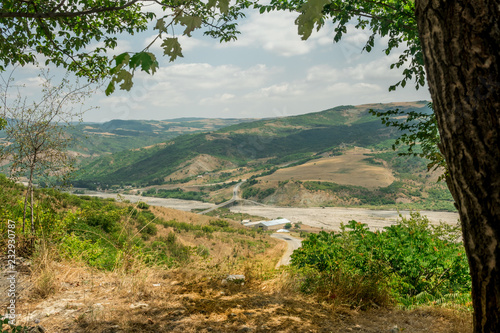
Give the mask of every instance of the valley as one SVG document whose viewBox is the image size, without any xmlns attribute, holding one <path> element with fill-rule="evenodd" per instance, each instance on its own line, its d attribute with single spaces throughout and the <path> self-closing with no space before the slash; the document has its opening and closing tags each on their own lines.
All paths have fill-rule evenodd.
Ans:
<svg viewBox="0 0 500 333">
<path fill-rule="evenodd" d="M 387 109 L 392 107 L 425 109 L 426 102 L 413 102 L 341 107 L 294 117 L 246 121 L 212 129 L 210 120 L 182 119 L 184 125 L 166 129 L 165 122 L 119 121 L 84 127 L 94 148 L 79 153 L 80 169 L 70 194 L 39 186 L 35 193 L 43 214 L 35 216 L 37 225 L 43 231 L 41 246 L 33 250 L 25 239 L 21 244 L 22 251 L 35 251 L 18 275 L 22 300 L 19 307 L 21 324 L 42 326 L 49 331 L 94 332 L 252 332 L 349 331 L 384 332 L 394 328 L 416 332 L 469 332 L 471 315 L 463 316 L 471 305 L 466 262 L 457 227 L 458 215 L 444 183 L 436 182 L 443 170 L 427 171 L 426 161 L 414 156 L 398 156 L 403 150 L 391 150 L 397 133 L 369 114 L 369 108 Z M 22 222 L 23 186 L 0 178 L 5 191 L 0 192 L 7 218 Z M 290 220 L 284 226 L 290 233 L 247 227 L 241 222 L 281 219 Z M 380 270 L 400 264 L 399 259 L 412 270 Z M 339 251 L 335 250 L 335 240 L 347 241 Z M 230 281 L 229 276 L 243 276 L 241 281 Z M 301 267 L 302 259 L 313 264 Z M 443 221 L 445 227 L 433 228 Z M 431 292 L 428 299 L 419 296 Z"/>
<path fill-rule="evenodd" d="M 400 214 L 405 217 L 409 217 L 411 211 L 403 210 L 399 211 L 393 210 L 379 210 L 359 208 L 321 207 L 300 208 L 294 207 L 282 207 L 255 205 L 237 205 L 230 208 L 231 212 L 259 216 L 265 219 L 275 219 L 283 217 L 288 219 L 293 223 L 302 223 L 303 225 L 325 230 L 338 231 L 342 222 L 345 224 L 351 220 L 367 224 L 372 230 L 379 230 L 387 226 L 395 224 L 398 219 Z M 119 200 L 127 200 L 133 203 L 144 202 L 150 205 L 165 207 L 186 211 L 205 209 L 213 207 L 213 204 L 191 200 L 151 198 L 134 195 L 120 195 L 109 193 L 90 192 L 86 195 L 104 198 L 111 198 Z M 421 214 L 427 216 L 432 225 L 441 222 L 455 226 L 458 222 L 458 213 L 453 212 L 431 211 L 420 211 Z"/>
<path fill-rule="evenodd" d="M 342 106 L 323 111 L 296 116 L 243 122 L 207 132 L 181 135 L 172 140 L 150 146 L 125 150 L 97 157 L 83 159 L 74 185 L 92 190 L 125 194 L 141 194 L 148 197 L 187 199 L 217 204 L 231 199 L 233 186 L 242 180 L 247 180 L 241 187 L 241 198 L 267 205 L 285 207 L 343 207 L 377 209 L 389 209 L 442 210 L 454 212 L 453 201 L 445 185 L 436 181 L 443 170 L 427 171 L 426 162 L 421 158 L 413 156 L 399 156 L 403 150 L 392 151 L 392 144 L 399 133 L 393 129 L 382 125 L 377 117 L 371 115 L 370 110 L 385 110 L 393 108 L 426 112 L 427 103 L 422 101 L 407 103 L 374 104 L 355 106 Z"/>
</svg>

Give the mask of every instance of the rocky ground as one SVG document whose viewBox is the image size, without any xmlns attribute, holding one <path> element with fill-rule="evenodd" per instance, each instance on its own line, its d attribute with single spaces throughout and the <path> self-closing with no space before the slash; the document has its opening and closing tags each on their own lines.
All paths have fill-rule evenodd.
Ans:
<svg viewBox="0 0 500 333">
<path fill-rule="evenodd" d="M 232 282 L 213 274 L 208 274 L 190 269 L 166 270 L 144 269 L 126 274 L 98 272 L 71 264 L 53 263 L 55 291 L 42 299 L 33 287 L 20 290 L 21 297 L 17 310 L 20 315 L 19 322 L 34 327 L 41 332 L 183 332 L 364 332 L 461 333 L 471 332 L 471 317 L 469 313 L 435 308 L 424 308 L 412 311 L 377 308 L 367 311 L 321 302 L 287 288 L 286 272 L 270 280 L 255 279 L 249 271 L 244 280 Z M 35 278 L 29 275 L 29 266 L 24 265 L 20 272 L 20 280 L 27 284 Z"/>
</svg>

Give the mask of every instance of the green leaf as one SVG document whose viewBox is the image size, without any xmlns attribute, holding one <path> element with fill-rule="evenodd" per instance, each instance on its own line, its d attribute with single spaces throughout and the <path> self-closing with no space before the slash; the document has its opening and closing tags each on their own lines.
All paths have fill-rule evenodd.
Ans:
<svg viewBox="0 0 500 333">
<path fill-rule="evenodd" d="M 164 51 L 164 55 L 166 55 L 170 56 L 170 62 L 174 61 L 178 56 L 183 57 L 182 53 L 182 49 L 180 43 L 178 42 L 178 38 L 174 37 L 176 38 L 168 38 L 163 41 L 162 45 L 161 45 Z"/>
<path fill-rule="evenodd" d="M 115 57 L 115 62 L 116 66 L 122 65 L 126 65 L 128 64 L 130 59 L 130 54 L 129 56 L 128 52 L 124 52 L 126 53 L 119 54 L 119 55 Z"/>
<path fill-rule="evenodd" d="M 229 9 L 229 0 L 219 0 L 218 2 L 218 6 L 220 10 L 221 14 L 222 12 L 223 14 L 228 13 Z"/>
<path fill-rule="evenodd" d="M 220 13 L 225 14 L 229 12 L 229 0 L 209 0 L 207 3 L 206 7 L 209 9 L 215 7 L 219 8 L 220 12 Z"/>
<path fill-rule="evenodd" d="M 183 34 L 188 36 L 191 37 L 191 32 L 198 28 L 200 28 L 202 23 L 201 17 L 197 16 L 184 16 L 177 18 L 177 22 L 186 27 L 186 28 L 183 33 Z"/>
<path fill-rule="evenodd" d="M 112 94 L 115 90 L 115 85 L 114 78 L 108 85 L 105 91 L 106 96 L 108 96 Z"/>
<path fill-rule="evenodd" d="M 217 0 L 210 0 L 206 3 L 208 4 L 206 5 L 208 9 L 210 9 L 216 6 Z"/>
<path fill-rule="evenodd" d="M 133 85 L 132 79 L 133 75 L 129 72 L 125 70 L 122 69 L 116 76 L 116 82 L 118 83 L 122 81 L 124 82 L 120 84 L 120 89 L 130 91 Z"/>
<path fill-rule="evenodd" d="M 2 129 L 7 125 L 7 121 L 5 119 L 1 118 L 0 119 L 0 130 Z"/>
<path fill-rule="evenodd" d="M 158 19 L 156 24 L 154 28 L 155 29 L 160 30 L 158 31 L 163 32 L 167 33 L 167 29 L 165 25 L 165 22 L 163 18 L 159 19 Z"/>
<path fill-rule="evenodd" d="M 139 52 L 130 58 L 129 66 L 133 69 L 134 69 L 140 66 L 142 71 L 144 71 L 149 74 L 150 74 L 150 69 L 152 74 L 154 74 L 158 66 L 155 55 L 149 52 Z"/>
<path fill-rule="evenodd" d="M 323 24 L 323 12 L 324 6 L 330 2 L 330 0 L 310 0 L 303 4 L 300 8 L 301 13 L 294 22 L 298 27 L 298 32 L 300 36 L 301 34 L 303 41 L 309 38 L 316 23 L 318 30 Z"/>
</svg>

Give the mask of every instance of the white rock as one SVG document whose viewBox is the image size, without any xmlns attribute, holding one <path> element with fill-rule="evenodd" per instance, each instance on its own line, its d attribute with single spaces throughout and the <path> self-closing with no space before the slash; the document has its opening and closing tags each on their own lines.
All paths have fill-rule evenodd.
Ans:
<svg viewBox="0 0 500 333">
<path fill-rule="evenodd" d="M 245 276 L 243 275 L 228 275 L 228 277 L 226 279 L 229 281 L 236 281 L 243 280 L 243 281 L 245 280 Z"/>
<path fill-rule="evenodd" d="M 138 303 L 134 304 L 131 304 L 130 307 L 131 309 L 142 308 L 147 308 L 149 305 L 145 303 Z"/>
</svg>

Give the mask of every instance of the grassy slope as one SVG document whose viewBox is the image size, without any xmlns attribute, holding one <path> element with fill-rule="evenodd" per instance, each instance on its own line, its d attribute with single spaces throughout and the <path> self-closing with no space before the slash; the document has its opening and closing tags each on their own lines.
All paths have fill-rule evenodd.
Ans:
<svg viewBox="0 0 500 333">
<path fill-rule="evenodd" d="M 261 158 L 274 158 L 269 163 L 278 164 L 296 160 L 322 152 L 343 144 L 354 145 L 364 147 L 377 144 L 390 137 L 394 137 L 395 133 L 381 124 L 380 120 L 368 114 L 368 108 L 386 109 L 397 107 L 396 103 L 388 105 L 375 105 L 354 107 L 344 106 L 309 114 L 284 118 L 263 120 L 230 126 L 208 134 L 196 134 L 179 136 L 169 145 L 139 152 L 127 151 L 92 161 L 83 167 L 80 185 L 91 182 L 113 185 L 122 182 L 140 185 L 163 183 L 163 179 L 178 169 L 180 164 L 200 154 L 208 154 L 243 165 L 253 160 Z M 415 109 L 414 106 L 400 105 L 400 109 Z M 420 108 L 425 108 L 425 102 L 415 105 Z"/>
<path fill-rule="evenodd" d="M 154 120 L 120 120 L 116 119 L 103 123 L 82 123 L 77 125 L 68 131 L 76 138 L 77 145 L 73 149 L 77 151 L 86 154 L 94 154 L 113 153 L 129 149 L 139 148 L 170 140 L 181 134 L 212 131 L 224 127 L 242 122 L 251 121 L 251 119 L 219 119 L 197 118 L 179 118 L 160 121 Z"/>
<path fill-rule="evenodd" d="M 35 191 L 36 210 L 35 215 L 36 239 L 43 239 L 60 258 L 74 260 L 101 270 L 127 269 L 126 265 L 136 265 L 170 267 L 205 264 L 216 265 L 243 263 L 250 257 L 254 260 L 274 249 L 279 242 L 262 233 L 247 229 L 234 221 L 195 214 L 162 207 L 149 206 L 143 203 L 134 205 L 109 199 L 72 195 L 49 189 Z M 23 211 L 22 201 L 25 189 L 22 185 L 14 184 L 0 174 L 0 236 L 0 248 L 7 248 L 7 220 L 16 221 L 17 246 L 16 251 L 18 256 L 31 256 L 40 242 L 30 243 L 30 224 L 28 219 L 25 234 L 21 231 Z M 279 259 L 279 253 L 275 253 L 274 263 Z"/>
<path fill-rule="evenodd" d="M 330 296 L 327 303 L 321 295 L 301 293 L 301 284 L 305 282 L 304 277 L 293 270 L 273 270 L 273 266 L 283 247 L 265 235 L 248 232 L 235 223 L 159 207 L 130 207 L 126 204 L 94 198 L 81 198 L 49 190 L 36 192 L 38 204 L 36 218 L 44 228 L 43 239 L 41 231 L 33 253 L 17 223 L 16 254 L 26 259 L 18 261 L 17 292 L 20 297 L 16 305 L 16 313 L 22 315 L 17 324 L 40 325 L 50 332 L 108 332 L 118 330 L 125 332 L 199 332 L 207 330 L 222 332 L 252 331 L 275 332 L 325 331 L 338 333 L 347 331 L 384 332 L 395 327 L 400 331 L 442 333 L 446 332 L 469 333 L 471 325 L 470 313 L 430 307 L 420 308 L 413 311 L 399 311 L 391 307 L 360 311 L 354 300 L 351 308 Z M 0 174 L 0 212 L 2 217 L 19 221 L 22 214 L 18 201 L 22 199 L 24 188 L 8 181 Z M 245 274 L 245 284 L 221 283 L 228 274 Z M 142 233 L 139 229 L 150 216 L 156 216 L 155 226 Z M 6 218 L 0 221 L 1 234 L 6 235 Z M 5 248 L 6 237 L 1 237 L 0 248 Z M 4 308 L 8 299 L 0 299 L 0 307 Z M 148 248 L 154 251 L 155 257 L 148 257 Z M 172 258 L 163 262 L 154 258 Z M 120 225 L 131 229 L 120 231 Z M 139 238 L 134 241 L 136 231 Z"/>
</svg>

